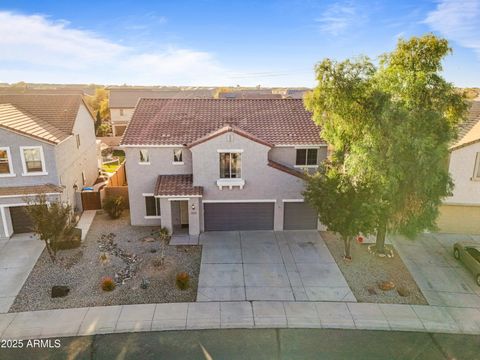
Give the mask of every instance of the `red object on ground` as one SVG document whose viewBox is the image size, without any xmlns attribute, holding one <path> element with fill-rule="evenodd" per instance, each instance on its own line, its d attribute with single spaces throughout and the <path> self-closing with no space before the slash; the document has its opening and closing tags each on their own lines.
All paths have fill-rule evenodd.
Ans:
<svg viewBox="0 0 480 360">
<path fill-rule="evenodd" d="M 358 236 L 357 239 L 358 244 L 359 243 L 363 243 L 364 239 L 363 236 Z"/>
</svg>

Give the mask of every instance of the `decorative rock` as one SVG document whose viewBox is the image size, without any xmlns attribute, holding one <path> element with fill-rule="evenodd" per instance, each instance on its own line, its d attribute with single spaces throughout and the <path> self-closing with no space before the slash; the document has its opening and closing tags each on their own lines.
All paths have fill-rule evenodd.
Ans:
<svg viewBox="0 0 480 360">
<path fill-rule="evenodd" d="M 158 250 L 151 248 L 153 249 L 150 249 L 151 254 L 152 253 L 156 253 L 157 251 Z"/>
<path fill-rule="evenodd" d="M 140 286 L 143 289 L 147 289 L 150 283 L 147 279 L 143 278 Z"/>
<path fill-rule="evenodd" d="M 70 290 L 68 286 L 53 286 L 51 290 L 51 297 L 54 298 L 63 297 L 67 296 Z"/>
<path fill-rule="evenodd" d="M 377 294 L 376 290 L 372 287 L 369 287 L 367 290 L 370 296 L 371 295 L 377 295 Z"/>
<path fill-rule="evenodd" d="M 380 282 L 378 285 L 379 288 L 384 291 L 388 291 L 393 289 L 395 288 L 395 284 L 393 282 L 389 281 L 382 281 L 384 282 Z"/>
<path fill-rule="evenodd" d="M 407 288 L 401 287 L 397 289 L 397 293 L 402 297 L 406 297 L 410 295 L 410 291 Z"/>
<path fill-rule="evenodd" d="M 142 241 L 147 242 L 153 242 L 156 240 L 152 237 L 146 237 L 142 239 L 144 240 Z"/>
</svg>

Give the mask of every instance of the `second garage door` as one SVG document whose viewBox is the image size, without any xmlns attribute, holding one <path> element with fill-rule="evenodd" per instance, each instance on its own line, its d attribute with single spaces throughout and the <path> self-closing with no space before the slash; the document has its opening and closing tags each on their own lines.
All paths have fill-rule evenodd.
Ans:
<svg viewBox="0 0 480 360">
<path fill-rule="evenodd" d="M 240 230 L 273 230 L 274 222 L 274 202 L 270 203 L 204 203 L 204 213 L 205 231 L 217 231 Z"/>
<path fill-rule="evenodd" d="M 30 217 L 26 212 L 24 206 L 17 206 L 13 207 L 9 207 L 13 228 L 13 232 L 18 234 L 19 233 L 23 233 L 32 232 L 33 226 L 32 221 Z"/>
<path fill-rule="evenodd" d="M 317 229 L 318 216 L 315 210 L 305 202 L 284 202 L 284 230 L 300 230 Z"/>
</svg>

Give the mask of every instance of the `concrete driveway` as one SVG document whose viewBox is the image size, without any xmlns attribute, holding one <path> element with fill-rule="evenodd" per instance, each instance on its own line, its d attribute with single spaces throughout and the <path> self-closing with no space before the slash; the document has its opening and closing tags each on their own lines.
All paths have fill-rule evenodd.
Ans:
<svg viewBox="0 0 480 360">
<path fill-rule="evenodd" d="M 18 234 L 7 240 L 0 241 L 0 313 L 6 313 L 9 309 L 18 293 L 21 289 L 24 283 L 28 277 L 38 258 L 44 249 L 44 242 L 39 240 L 31 234 Z"/>
<path fill-rule="evenodd" d="M 436 305 L 462 307 L 480 307 L 480 287 L 476 285 L 474 278 L 470 272 L 458 261 L 453 258 L 453 243 L 463 240 L 480 242 L 480 236 L 474 236 L 455 234 L 433 234 L 421 234 L 414 240 L 398 237 L 392 240 L 399 253 L 430 305 Z"/>
<path fill-rule="evenodd" d="M 199 242 L 203 247 L 197 301 L 281 300 L 310 301 L 356 301 L 342 274 L 320 235 L 317 231 L 245 231 L 241 232 L 208 232 L 201 234 Z"/>
</svg>

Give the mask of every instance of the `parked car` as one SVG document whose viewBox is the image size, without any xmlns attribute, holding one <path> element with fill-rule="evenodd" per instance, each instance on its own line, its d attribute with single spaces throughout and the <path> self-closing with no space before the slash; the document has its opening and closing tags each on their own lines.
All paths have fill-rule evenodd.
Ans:
<svg viewBox="0 0 480 360">
<path fill-rule="evenodd" d="M 477 285 L 480 286 L 480 244 L 468 242 L 458 242 L 454 244 L 453 253 L 454 257 L 465 265 L 469 271 L 471 271 L 475 278 Z"/>
</svg>

